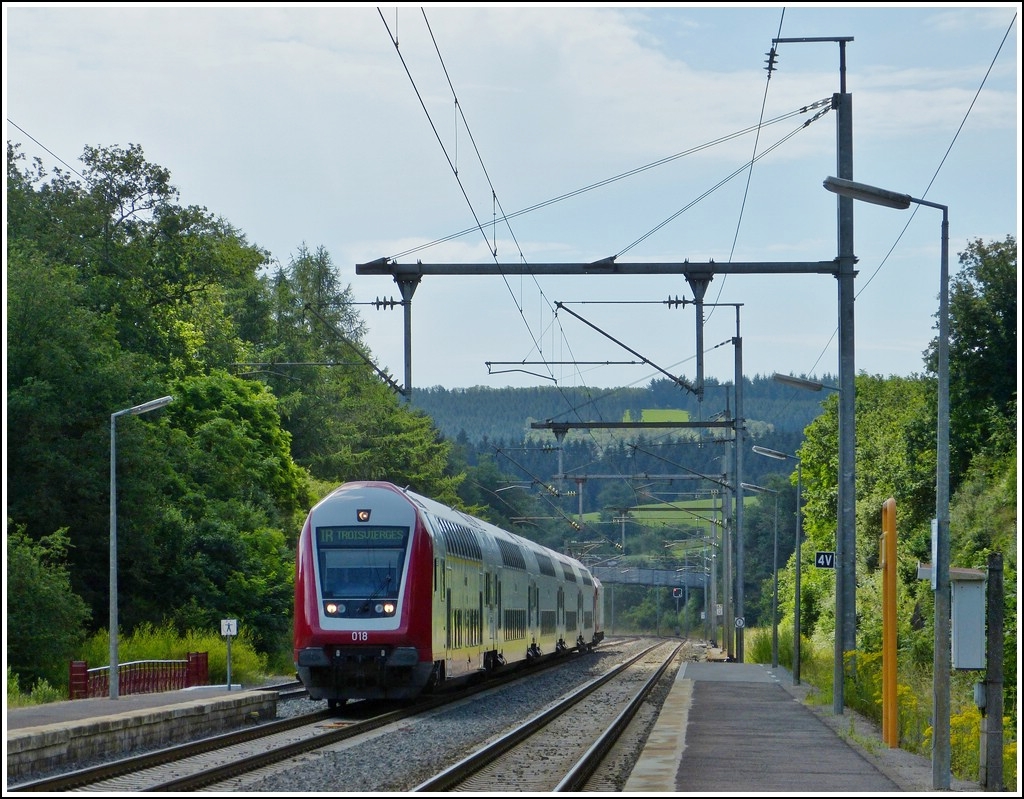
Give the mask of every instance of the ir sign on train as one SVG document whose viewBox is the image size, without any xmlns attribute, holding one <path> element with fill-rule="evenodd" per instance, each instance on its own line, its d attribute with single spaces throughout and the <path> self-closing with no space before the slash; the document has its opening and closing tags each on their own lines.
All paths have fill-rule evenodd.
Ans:
<svg viewBox="0 0 1024 799">
<path fill-rule="evenodd" d="M 818 568 L 824 568 L 831 569 L 835 568 L 835 552 L 817 551 L 815 557 L 815 566 Z"/>
</svg>

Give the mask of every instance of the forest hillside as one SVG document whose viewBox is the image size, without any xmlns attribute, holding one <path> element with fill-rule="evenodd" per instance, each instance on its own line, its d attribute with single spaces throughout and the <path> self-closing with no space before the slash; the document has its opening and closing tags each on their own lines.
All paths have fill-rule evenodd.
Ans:
<svg viewBox="0 0 1024 799">
<path fill-rule="evenodd" d="M 493 388 L 482 386 L 449 389 L 439 386 L 413 390 L 412 406 L 430 416 L 438 430 L 447 438 L 475 445 L 482 443 L 512 443 L 551 436 L 546 430 L 532 427 L 533 423 L 638 420 L 651 410 L 682 410 L 692 421 L 734 417 L 734 385 L 707 379 L 702 403 L 670 380 L 653 380 L 647 387 L 601 388 L 544 386 L 525 388 Z M 742 389 L 743 415 L 750 433 L 801 433 L 822 411 L 822 402 L 830 392 L 805 391 L 778 383 L 769 376 L 746 377 Z M 829 374 L 810 378 L 827 386 L 837 385 L 839 379 Z"/>
</svg>

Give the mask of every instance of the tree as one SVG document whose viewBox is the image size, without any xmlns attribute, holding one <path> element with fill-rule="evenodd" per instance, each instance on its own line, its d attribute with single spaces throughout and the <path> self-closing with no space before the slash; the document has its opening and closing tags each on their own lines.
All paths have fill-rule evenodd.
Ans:
<svg viewBox="0 0 1024 799">
<path fill-rule="evenodd" d="M 160 496 L 134 506 L 151 509 L 142 523 L 133 523 L 123 538 L 130 562 L 136 564 L 125 591 L 138 599 L 126 616 L 128 626 L 174 618 L 182 632 L 191 628 L 213 628 L 221 617 L 243 618 L 259 651 L 273 651 L 290 628 L 294 545 L 304 515 L 312 501 L 305 472 L 291 460 L 289 434 L 282 429 L 274 395 L 262 384 L 217 372 L 207 376 L 189 378 L 174 387 L 175 402 L 167 408 L 161 452 L 157 458 L 167 475 Z"/>
<path fill-rule="evenodd" d="M 7 300 L 7 457 L 12 467 L 7 474 L 7 514 L 34 540 L 65 527 L 71 546 L 68 553 L 74 589 L 97 610 L 106 601 L 109 450 L 109 419 L 112 412 L 167 393 L 158 365 L 144 355 L 124 351 L 117 342 L 113 320 L 83 303 L 85 291 L 72 267 L 55 264 L 25 240 L 8 241 Z M 125 458 L 130 458 L 136 444 L 145 449 L 145 427 L 128 431 L 121 444 Z"/>
<path fill-rule="evenodd" d="M 97 611 L 107 603 L 109 424 L 111 412 L 169 393 L 174 380 L 233 362 L 246 350 L 228 313 L 258 305 L 256 270 L 266 256 L 202 209 L 178 207 L 168 171 L 146 162 L 140 148 L 85 149 L 83 175 L 58 171 L 50 178 L 39 165 L 23 171 L 20 152 L 8 143 L 8 319 L 7 448 L 13 468 L 8 478 L 8 513 L 34 540 L 62 526 L 68 530 L 72 580 L 76 591 Z M 144 576 L 164 572 L 140 567 L 162 563 L 160 552 L 170 539 L 156 535 L 167 500 L 163 493 L 172 481 L 154 423 L 122 420 L 118 434 L 119 501 L 132 510 L 122 518 L 127 535 L 124 554 L 138 559 L 140 587 L 151 589 Z M 142 590 L 126 616 L 159 613 L 161 590 Z"/>
<path fill-rule="evenodd" d="M 66 557 L 70 542 L 66 529 L 61 529 L 34 542 L 21 527 L 12 524 L 9 519 L 7 532 L 6 615 L 6 650 L 8 667 L 17 675 L 22 688 L 29 689 L 41 678 L 53 685 L 65 685 L 68 677 L 68 662 L 75 657 L 76 648 L 83 640 L 90 613 L 85 601 L 72 591 Z"/>
<path fill-rule="evenodd" d="M 922 377 L 883 377 L 860 374 L 856 380 L 857 451 L 856 456 L 856 564 L 859 583 L 865 582 L 878 565 L 878 534 L 882 502 L 894 496 L 899 506 L 901 553 L 907 560 L 930 558 L 929 521 L 934 511 L 935 444 L 930 382 Z M 832 396 L 824 404 L 824 412 L 806 428 L 804 444 L 800 449 L 804 498 L 803 529 L 809 550 L 835 551 L 838 492 L 838 397 Z M 813 618 L 827 620 L 824 629 L 830 633 L 834 619 L 834 574 L 806 568 L 801 600 L 806 609 L 810 603 Z M 863 613 L 858 628 L 858 640 L 881 638 Z M 922 433 L 922 420 L 931 420 L 930 435 Z M 805 631 L 810 634 L 814 628 L 809 622 Z M 910 583 L 911 591 L 919 586 Z"/>
<path fill-rule="evenodd" d="M 1002 241 L 985 242 L 976 238 L 959 256 L 961 271 L 951 278 L 949 296 L 949 337 L 951 472 L 951 491 L 955 491 L 966 472 L 973 454 L 986 446 L 992 429 L 989 414 L 993 412 L 1009 419 L 1015 411 L 1018 359 L 1017 341 L 1019 276 L 1017 272 L 1017 244 L 1014 236 L 1008 236 Z M 936 344 L 934 340 L 925 355 L 928 367 L 933 374 L 937 365 Z"/>
</svg>

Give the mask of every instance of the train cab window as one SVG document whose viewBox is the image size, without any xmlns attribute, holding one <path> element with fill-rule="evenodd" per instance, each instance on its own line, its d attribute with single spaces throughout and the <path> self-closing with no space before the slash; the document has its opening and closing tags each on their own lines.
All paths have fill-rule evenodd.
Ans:
<svg viewBox="0 0 1024 799">
<path fill-rule="evenodd" d="M 339 599 L 371 597 L 397 597 L 405 558 L 408 535 L 407 528 L 376 528 L 382 531 L 380 535 L 367 537 L 368 528 L 354 528 L 363 535 L 346 535 L 346 531 L 353 528 L 318 528 L 318 562 L 323 593 L 324 597 Z"/>
<path fill-rule="evenodd" d="M 397 596 L 401 566 L 401 553 L 391 550 L 328 550 L 321 553 L 321 571 L 324 596 L 335 598 L 354 598 L 368 595 Z"/>
</svg>

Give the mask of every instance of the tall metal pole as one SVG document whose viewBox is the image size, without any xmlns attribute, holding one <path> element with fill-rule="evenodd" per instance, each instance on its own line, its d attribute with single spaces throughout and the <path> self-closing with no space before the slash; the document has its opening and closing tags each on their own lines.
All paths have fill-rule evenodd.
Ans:
<svg viewBox="0 0 1024 799">
<path fill-rule="evenodd" d="M 404 276 L 400 279 L 396 276 L 396 282 L 402 295 L 403 301 L 404 333 L 404 395 L 406 402 L 411 403 L 413 390 L 412 379 L 412 300 L 416 289 L 420 281 L 420 276 Z"/>
<path fill-rule="evenodd" d="M 772 668 L 778 668 L 778 492 L 775 492 L 775 503 L 773 545 L 773 588 L 772 611 Z"/>
<path fill-rule="evenodd" d="M 108 677 L 109 698 L 115 700 L 119 698 L 118 631 L 118 588 L 117 555 L 118 548 L 117 535 L 116 462 L 116 419 L 123 411 L 110 415 L 110 481 L 109 514 L 110 519 L 109 542 L 109 657 Z"/>
<path fill-rule="evenodd" d="M 949 392 L 948 221 L 948 206 L 843 178 L 827 177 L 823 184 L 825 188 L 838 194 L 840 199 L 859 200 L 905 211 L 912 203 L 940 209 L 943 213 L 941 235 L 939 329 L 937 348 L 937 379 L 938 385 L 936 447 L 936 507 L 933 576 L 934 603 L 935 607 L 933 658 L 933 787 L 937 790 L 949 790 L 951 780 L 950 709 L 951 631 L 949 569 L 950 548 L 949 533 L 949 471 L 950 467 L 949 436 Z"/>
<path fill-rule="evenodd" d="M 728 477 L 724 491 L 722 507 L 723 513 L 723 543 L 722 568 L 723 572 L 722 591 L 724 609 L 723 626 L 723 648 L 731 661 L 735 656 L 734 595 L 734 571 L 732 514 L 733 494 L 728 486 Z"/>
<path fill-rule="evenodd" d="M 735 364 L 735 397 L 736 409 L 734 423 L 734 436 L 736 499 L 735 524 L 736 534 L 736 607 L 735 612 L 736 662 L 744 663 L 744 632 L 745 628 L 744 607 L 744 586 L 745 578 L 744 555 L 744 535 L 745 535 L 742 481 L 743 477 L 743 451 L 745 444 L 745 421 L 743 413 L 742 339 L 740 335 L 740 310 L 738 305 L 736 309 Z"/>
<path fill-rule="evenodd" d="M 718 534 L 715 529 L 715 524 L 710 525 L 711 543 L 711 587 L 710 620 L 710 638 L 712 646 L 717 647 L 718 643 L 718 621 L 717 617 L 718 579 L 717 575 L 719 558 L 716 549 L 718 545 Z M 716 515 L 713 509 L 712 518 Z M 714 496 L 711 502 L 714 506 Z"/>
<path fill-rule="evenodd" d="M 841 196 L 838 200 L 838 284 L 840 409 L 839 416 L 839 465 L 840 479 L 838 489 L 839 518 L 836 540 L 836 585 L 833 690 L 833 714 L 844 714 L 844 653 L 856 651 L 856 578 L 855 405 L 854 279 L 855 275 L 853 199 Z M 841 92 L 833 97 L 837 114 L 837 167 L 839 176 L 850 180 L 853 175 L 852 96 L 845 89 L 845 42 L 840 42 L 842 78 Z"/>
<path fill-rule="evenodd" d="M 842 715 L 844 711 L 844 652 L 856 653 L 856 544 L 855 469 L 855 394 L 854 279 L 855 275 L 853 204 L 850 199 L 840 196 L 837 205 L 837 226 L 838 250 L 836 278 L 838 283 L 838 330 L 840 395 L 839 418 L 839 473 L 836 544 L 836 574 L 833 694 L 833 714 Z M 837 136 L 837 174 L 846 180 L 853 178 L 853 126 L 852 97 L 846 88 L 846 46 L 854 37 L 830 37 L 778 38 L 772 40 L 773 44 L 785 42 L 835 42 L 839 44 L 840 62 L 840 92 L 833 94 L 832 103 L 836 114 Z"/>
<path fill-rule="evenodd" d="M 949 439 L 949 371 L 948 244 L 948 207 L 919 200 L 913 200 L 918 203 L 942 209 L 939 328 L 937 353 L 938 363 L 936 502 L 937 536 L 934 570 L 936 575 L 934 602 L 935 608 L 933 666 L 934 693 L 933 786 L 936 790 L 948 790 L 950 786 L 951 758 L 950 724 L 951 608 L 949 577 L 950 544 L 949 535 L 949 478 L 950 462 Z"/>
<path fill-rule="evenodd" d="M 114 700 L 119 699 L 119 682 L 118 581 L 117 558 L 118 547 L 117 534 L 116 459 L 116 420 L 119 416 L 142 414 L 164 406 L 173 401 L 173 396 L 166 396 L 149 402 L 113 413 L 110 418 L 110 484 L 109 513 L 110 519 L 109 542 L 109 668 L 108 676 L 109 698 Z"/>
<path fill-rule="evenodd" d="M 773 584 L 772 607 L 772 668 L 778 668 L 778 505 L 779 491 L 755 484 L 747 483 L 741 483 L 741 488 L 761 492 L 771 492 L 775 498 L 773 542 Z"/>
<path fill-rule="evenodd" d="M 801 679 L 800 673 L 801 661 L 801 626 L 800 622 L 801 608 L 801 582 L 802 560 L 801 540 L 802 536 L 802 513 L 801 460 L 797 458 L 797 503 L 795 545 L 795 571 L 794 604 L 793 685 L 800 685 Z"/>
<path fill-rule="evenodd" d="M 779 460 L 795 460 L 797 464 L 797 497 L 794 556 L 795 560 L 795 567 L 793 637 L 793 685 L 800 685 L 800 645 L 801 575 L 802 566 L 801 549 L 802 503 L 802 459 L 797 455 L 793 455 L 755 445 L 752 449 L 755 453 Z"/>
</svg>

